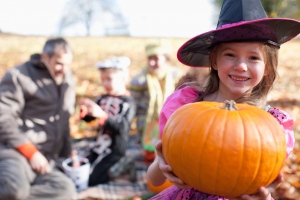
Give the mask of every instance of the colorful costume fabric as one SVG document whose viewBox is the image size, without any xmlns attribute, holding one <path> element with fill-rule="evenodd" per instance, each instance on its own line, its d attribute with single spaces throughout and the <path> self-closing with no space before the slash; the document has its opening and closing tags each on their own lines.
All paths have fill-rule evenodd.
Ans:
<svg viewBox="0 0 300 200">
<path fill-rule="evenodd" d="M 178 90 L 168 97 L 161 111 L 159 119 L 160 133 L 161 137 L 165 125 L 168 119 L 172 114 L 176 110 L 180 107 L 186 104 L 190 103 L 195 102 L 195 100 L 198 96 L 199 91 L 192 87 L 188 86 Z M 151 200 L 159 199 L 162 200 L 181 200 L 192 199 L 199 200 L 197 199 L 214 200 L 226 200 L 226 198 L 213 195 L 206 194 L 192 188 L 186 189 L 182 189 L 175 187 L 177 186 L 173 186 L 163 191 L 157 195 L 151 198 Z M 293 125 L 294 123 L 292 117 L 283 111 L 279 109 L 275 108 L 268 108 L 267 111 L 271 114 L 277 119 L 284 131 L 286 139 L 287 149 L 287 157 L 289 156 L 294 146 L 295 139 L 293 132 Z"/>
</svg>

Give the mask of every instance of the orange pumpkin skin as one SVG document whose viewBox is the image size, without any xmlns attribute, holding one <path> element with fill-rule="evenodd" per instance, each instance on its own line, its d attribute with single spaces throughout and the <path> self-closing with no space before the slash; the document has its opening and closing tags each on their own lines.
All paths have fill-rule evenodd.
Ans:
<svg viewBox="0 0 300 200">
<path fill-rule="evenodd" d="M 286 144 L 285 135 L 278 121 L 269 113 L 256 107 L 244 104 L 236 104 L 237 110 L 227 110 L 222 108 L 222 103 L 212 102 L 195 102 L 197 103 L 186 104 L 174 112 L 168 120 L 163 131 L 162 142 L 163 155 L 166 161 L 172 168 L 174 173 L 187 184 L 205 193 L 227 197 L 237 197 L 243 194 L 252 194 L 257 192 L 259 187 L 268 185 L 276 179 L 283 165 L 286 154 Z"/>
<path fill-rule="evenodd" d="M 155 186 L 151 184 L 149 180 L 147 178 L 147 183 L 148 189 L 152 192 L 157 194 L 158 193 L 159 193 L 164 190 L 171 186 L 173 186 L 173 184 L 168 180 L 166 180 L 163 184 L 159 186 Z"/>
</svg>

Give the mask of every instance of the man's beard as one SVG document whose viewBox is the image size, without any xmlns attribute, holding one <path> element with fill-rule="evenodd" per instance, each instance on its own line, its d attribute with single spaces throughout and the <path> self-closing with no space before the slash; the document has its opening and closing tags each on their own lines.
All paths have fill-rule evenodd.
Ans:
<svg viewBox="0 0 300 200">
<path fill-rule="evenodd" d="M 54 79 L 56 84 L 59 85 L 61 85 L 63 83 L 64 79 L 64 77 L 59 76 L 61 77 L 55 77 L 55 79 Z"/>
</svg>

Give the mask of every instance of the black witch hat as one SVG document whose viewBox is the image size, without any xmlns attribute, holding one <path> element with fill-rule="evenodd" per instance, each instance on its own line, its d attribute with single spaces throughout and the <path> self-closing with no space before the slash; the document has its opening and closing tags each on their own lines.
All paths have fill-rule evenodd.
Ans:
<svg viewBox="0 0 300 200">
<path fill-rule="evenodd" d="M 220 43 L 231 42 L 248 42 L 255 41 L 268 43 L 275 46 L 280 47 L 280 45 L 288 41 L 297 36 L 300 32 L 300 21 L 294 19 L 284 18 L 268 18 L 262 5 L 260 0 L 224 0 L 221 10 L 217 27 L 216 29 L 199 35 L 192 38 L 182 45 L 177 52 L 177 57 L 179 61 L 188 66 L 197 67 L 209 66 L 209 54 L 213 47 Z"/>
</svg>

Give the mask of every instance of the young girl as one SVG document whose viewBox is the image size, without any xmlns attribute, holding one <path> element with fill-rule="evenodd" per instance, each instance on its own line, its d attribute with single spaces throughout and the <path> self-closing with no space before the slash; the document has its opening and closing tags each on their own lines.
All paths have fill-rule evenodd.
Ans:
<svg viewBox="0 0 300 200">
<path fill-rule="evenodd" d="M 229 0 L 224 0 L 220 15 L 218 26 L 216 30 L 202 34 L 191 39 L 180 48 L 177 55 L 179 60 L 184 64 L 191 66 L 210 66 L 211 71 L 205 87 L 192 87 L 187 84 L 183 85 L 172 94 L 168 98 L 164 104 L 159 117 L 160 129 L 161 135 L 168 119 L 174 111 L 185 104 L 200 101 L 210 101 L 223 102 L 226 100 L 234 100 L 238 103 L 245 103 L 257 106 L 264 109 L 275 117 L 281 125 L 285 133 L 287 146 L 287 157 L 293 148 L 294 143 L 293 128 L 293 119 L 285 112 L 275 108 L 264 107 L 264 102 L 268 93 L 272 86 L 276 77 L 278 60 L 278 50 L 281 44 L 293 38 L 300 33 L 300 22 L 292 19 L 270 19 L 266 17 L 264 10 L 261 4 L 260 0 L 251 1 Z M 167 179 L 175 184 L 152 198 L 169 200 L 178 199 L 196 199 L 225 200 L 226 198 L 208 194 L 202 192 L 190 187 L 172 173 L 172 168 L 166 163 L 162 154 L 162 146 L 160 141 L 156 146 L 157 155 L 154 161 L 148 169 L 147 176 L 150 182 L 154 185 L 160 185 Z M 246 194 L 234 199 L 268 200 L 272 199 L 270 192 L 267 188 L 261 187 L 257 193 L 252 195 Z M 282 175 L 277 176 L 279 177 L 268 187 L 276 186 L 282 179 Z"/>
</svg>

